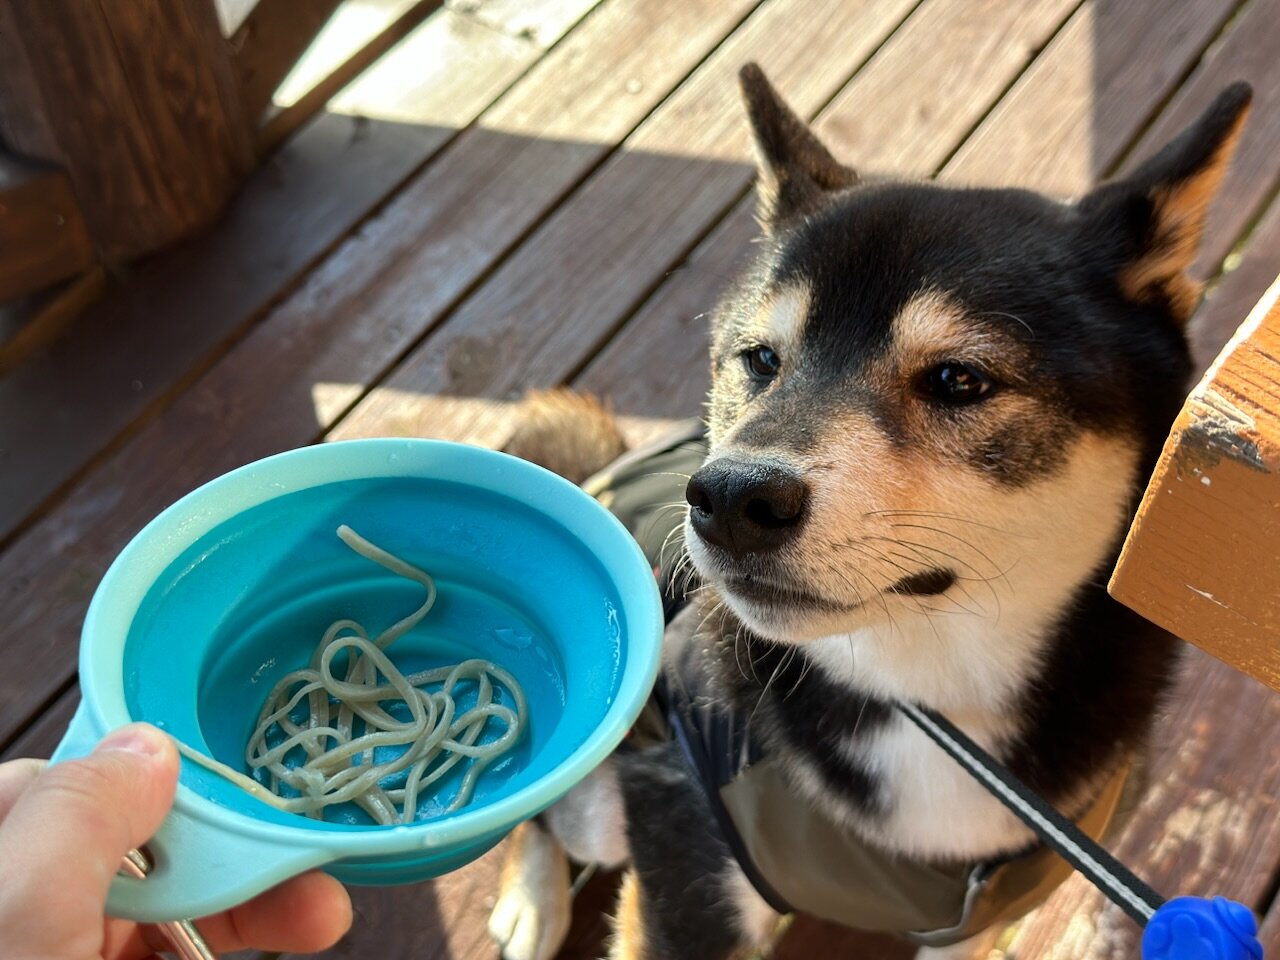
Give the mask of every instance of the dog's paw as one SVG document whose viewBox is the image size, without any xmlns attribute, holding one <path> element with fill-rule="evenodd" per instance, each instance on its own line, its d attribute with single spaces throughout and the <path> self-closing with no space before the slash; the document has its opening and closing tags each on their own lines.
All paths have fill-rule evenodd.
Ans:
<svg viewBox="0 0 1280 960">
<path fill-rule="evenodd" d="M 568 933 L 570 922 L 570 910 L 566 897 L 563 904 L 552 889 L 535 890 L 518 883 L 504 890 L 495 905 L 488 922 L 488 930 L 500 947 L 503 960 L 551 960 L 559 950 Z"/>
</svg>

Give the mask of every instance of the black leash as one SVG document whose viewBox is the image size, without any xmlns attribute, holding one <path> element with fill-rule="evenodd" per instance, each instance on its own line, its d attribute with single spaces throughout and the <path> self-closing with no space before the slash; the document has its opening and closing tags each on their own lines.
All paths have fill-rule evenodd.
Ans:
<svg viewBox="0 0 1280 960">
<path fill-rule="evenodd" d="M 1165 901 L 1160 895 L 1070 821 L 1036 794 L 950 722 L 934 711 L 899 702 L 897 708 L 1023 821 L 1045 843 L 1065 859 L 1141 926 L 1145 926 Z"/>
</svg>

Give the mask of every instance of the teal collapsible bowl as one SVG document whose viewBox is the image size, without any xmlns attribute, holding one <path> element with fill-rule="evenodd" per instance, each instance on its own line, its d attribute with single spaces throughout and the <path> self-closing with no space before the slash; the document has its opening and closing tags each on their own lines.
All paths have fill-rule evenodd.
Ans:
<svg viewBox="0 0 1280 960">
<path fill-rule="evenodd" d="M 421 603 L 422 589 L 355 555 L 333 533 L 342 523 L 436 577 L 440 597 L 427 619 L 388 650 L 406 672 L 477 656 L 502 664 L 521 682 L 530 703 L 530 726 L 513 755 L 481 776 L 473 800 L 454 814 L 441 812 L 458 783 L 446 781 L 418 810 L 425 819 L 406 826 L 375 827 L 356 813 L 329 823 L 281 812 L 185 759 L 174 809 L 148 847 L 155 868 L 145 880 L 118 877 L 107 904 L 111 914 L 147 922 L 201 916 L 232 906 L 304 870 L 321 866 L 344 882 L 393 885 L 439 876 L 478 857 L 518 824 L 556 801 L 617 746 L 645 703 L 657 671 L 663 618 L 652 572 L 630 535 L 607 511 L 573 485 L 538 467 L 501 453 L 431 440 L 377 439 L 326 444 L 288 452 L 241 468 L 192 492 L 146 526 L 114 561 L 93 598 L 84 626 L 80 659 L 82 703 L 54 759 L 84 755 L 109 731 L 131 721 L 149 721 L 198 750 L 243 770 L 243 750 L 264 698 L 279 677 L 305 663 L 327 624 L 347 616 L 379 631 Z"/>
</svg>

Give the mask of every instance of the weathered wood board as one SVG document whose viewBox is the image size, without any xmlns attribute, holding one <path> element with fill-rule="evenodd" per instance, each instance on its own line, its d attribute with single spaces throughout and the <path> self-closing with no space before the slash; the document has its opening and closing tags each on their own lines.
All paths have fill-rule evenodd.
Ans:
<svg viewBox="0 0 1280 960">
<path fill-rule="evenodd" d="M 1111 594 L 1147 618 L 1280 691 L 1280 286 L 1273 285 L 1186 402 L 1164 448 L 1110 584 Z"/>
</svg>

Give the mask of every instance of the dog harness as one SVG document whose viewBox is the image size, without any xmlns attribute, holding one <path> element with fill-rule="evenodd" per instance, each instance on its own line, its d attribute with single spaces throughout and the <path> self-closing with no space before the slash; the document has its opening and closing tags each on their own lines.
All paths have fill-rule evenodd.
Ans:
<svg viewBox="0 0 1280 960">
<path fill-rule="evenodd" d="M 1050 848 L 1038 844 L 1018 855 L 992 862 L 928 863 L 882 850 L 837 824 L 796 794 L 780 764 L 751 735 L 747 719 L 709 693 L 709 683 L 692 645 L 686 644 L 666 659 L 656 688 L 628 743 L 633 748 L 674 740 L 704 789 L 724 837 L 743 872 L 762 898 L 780 913 L 799 911 L 858 929 L 899 933 L 922 945 L 940 947 L 960 942 L 995 924 L 1012 922 L 1040 904 L 1074 869 Z M 582 485 L 626 525 L 645 552 L 663 589 L 664 610 L 671 629 L 686 600 L 666 575 L 683 516 L 664 507 L 683 500 L 684 480 L 705 461 L 707 449 L 701 423 L 690 421 L 665 440 L 627 455 Z M 1091 838 L 1100 839 L 1130 804 L 1138 778 L 1130 776 L 1132 764 L 1124 764 L 1076 823 Z"/>
</svg>

